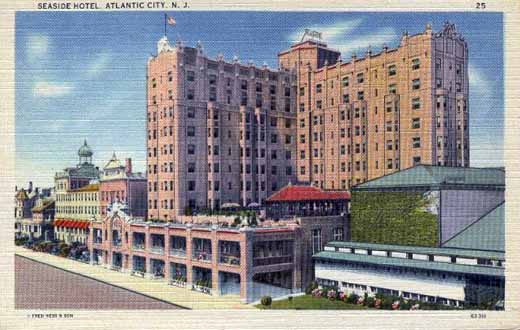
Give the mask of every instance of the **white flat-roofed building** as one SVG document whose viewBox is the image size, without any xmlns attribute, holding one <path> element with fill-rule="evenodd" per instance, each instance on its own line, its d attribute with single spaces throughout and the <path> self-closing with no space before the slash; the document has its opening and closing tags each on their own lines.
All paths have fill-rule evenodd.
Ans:
<svg viewBox="0 0 520 330">
<path fill-rule="evenodd" d="M 324 250 L 314 255 L 316 280 L 320 285 L 336 287 L 341 291 L 348 293 L 352 292 L 362 295 L 366 293 L 371 296 L 379 293 L 428 302 L 438 302 L 455 306 L 466 304 L 476 304 L 492 296 L 496 302 L 504 298 L 504 265 L 505 261 L 504 244 L 504 203 L 497 207 L 448 241 L 440 247 L 426 247 L 350 242 L 329 242 Z"/>
</svg>

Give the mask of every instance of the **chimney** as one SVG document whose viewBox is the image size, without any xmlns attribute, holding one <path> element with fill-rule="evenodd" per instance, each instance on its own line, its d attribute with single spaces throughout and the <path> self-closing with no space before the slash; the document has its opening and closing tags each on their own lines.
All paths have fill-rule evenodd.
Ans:
<svg viewBox="0 0 520 330">
<path fill-rule="evenodd" d="M 31 180 L 29 183 L 28 192 L 31 193 L 33 188 L 33 184 Z"/>
<path fill-rule="evenodd" d="M 128 176 L 129 175 L 132 173 L 132 165 L 131 158 L 126 158 L 125 163 L 125 172 Z"/>
</svg>

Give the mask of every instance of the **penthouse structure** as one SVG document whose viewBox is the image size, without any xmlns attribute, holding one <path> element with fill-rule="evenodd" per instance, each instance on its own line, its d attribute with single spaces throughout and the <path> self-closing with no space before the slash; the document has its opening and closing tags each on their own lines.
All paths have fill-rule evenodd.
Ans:
<svg viewBox="0 0 520 330">
<path fill-rule="evenodd" d="M 158 43 L 157 55 L 149 58 L 147 68 L 147 125 L 148 217 L 165 221 L 194 210 L 206 208 L 218 208 L 225 203 L 238 203 L 243 206 L 261 202 L 268 196 L 296 178 L 294 153 L 296 142 L 294 137 L 296 121 L 294 75 L 285 71 L 272 71 L 265 66 L 256 68 L 251 62 L 245 66 L 235 57 L 231 63 L 224 61 L 223 56 L 218 56 L 216 60 L 207 58 L 200 43 L 195 48 L 183 46 L 179 41 L 174 47 L 169 45 L 167 38 L 163 37 Z"/>
<path fill-rule="evenodd" d="M 468 47 L 462 36 L 457 32 L 453 24 L 445 23 L 441 31 L 434 33 L 429 23 L 423 32 L 413 35 L 403 34 L 398 47 L 390 50 L 385 44 L 381 52 L 374 54 L 369 48 L 363 56 L 358 56 L 354 53 L 348 62 L 342 60 L 339 51 L 330 48 L 320 40 L 305 40 L 278 54 L 280 69 L 295 70 L 298 93 L 295 98 L 297 112 L 296 141 L 297 177 L 299 181 L 307 182 L 325 189 L 345 189 L 368 180 L 419 164 L 469 167 Z"/>
</svg>

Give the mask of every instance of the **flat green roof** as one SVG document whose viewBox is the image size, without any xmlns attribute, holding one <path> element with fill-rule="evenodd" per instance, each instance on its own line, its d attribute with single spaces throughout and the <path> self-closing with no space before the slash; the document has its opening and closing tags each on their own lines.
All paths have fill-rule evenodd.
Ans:
<svg viewBox="0 0 520 330">
<path fill-rule="evenodd" d="M 501 187 L 505 185 L 505 171 L 501 168 L 476 168 L 454 167 L 426 165 L 417 165 L 417 166 L 386 175 L 382 177 L 371 180 L 353 187 L 353 191 L 358 190 L 384 188 L 397 188 L 401 187 L 453 185 L 484 186 L 494 186 Z"/>
<path fill-rule="evenodd" d="M 372 264 L 382 266 L 388 266 L 414 268 L 418 269 L 466 274 L 481 275 L 500 277 L 504 277 L 504 269 L 485 266 L 468 265 L 449 263 L 399 258 L 386 257 L 339 252 L 323 251 L 314 255 L 313 258 L 320 259 L 355 262 Z"/>
<path fill-rule="evenodd" d="M 326 246 L 331 246 L 341 248 L 353 248 L 377 250 L 387 250 L 399 252 L 407 252 L 421 254 L 444 255 L 465 257 L 472 258 L 485 258 L 499 260 L 505 260 L 505 256 L 504 252 L 486 251 L 474 249 L 466 249 L 447 247 L 439 247 L 441 248 L 429 247 L 408 246 L 400 245 L 380 244 L 357 242 L 351 242 L 334 241 L 326 243 Z"/>
<path fill-rule="evenodd" d="M 443 248 L 477 249 L 501 251 L 505 251 L 505 225 L 504 202 L 494 209 L 470 225 L 443 244 Z"/>
</svg>

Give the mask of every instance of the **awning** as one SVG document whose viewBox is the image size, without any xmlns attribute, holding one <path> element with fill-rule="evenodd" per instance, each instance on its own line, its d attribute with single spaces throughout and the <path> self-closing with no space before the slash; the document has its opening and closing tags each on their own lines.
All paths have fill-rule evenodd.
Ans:
<svg viewBox="0 0 520 330">
<path fill-rule="evenodd" d="M 88 221 L 78 220 L 72 220 L 58 219 L 60 220 L 55 220 L 53 224 L 55 228 L 56 227 L 73 228 L 82 229 L 86 229 L 90 226 Z"/>
</svg>

